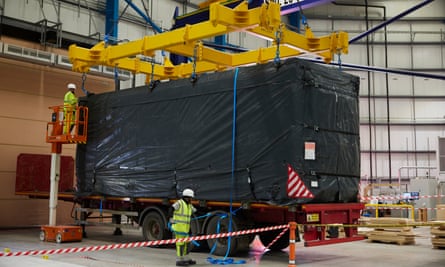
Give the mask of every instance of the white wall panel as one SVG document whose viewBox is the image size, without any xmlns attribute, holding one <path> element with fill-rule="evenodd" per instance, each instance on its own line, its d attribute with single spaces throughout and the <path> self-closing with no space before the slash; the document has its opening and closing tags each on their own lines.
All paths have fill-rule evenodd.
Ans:
<svg viewBox="0 0 445 267">
<path fill-rule="evenodd" d="M 387 8 L 387 16 L 392 17 L 399 14 L 404 11 L 409 9 L 422 2 L 418 0 L 394 0 L 392 1 L 387 1 L 373 2 L 373 4 L 379 5 L 385 5 Z M 422 8 L 420 8 L 408 15 L 407 17 L 418 17 L 443 16 L 445 9 L 445 1 L 434 1 L 426 5 Z"/>
<path fill-rule="evenodd" d="M 388 84 L 389 92 L 390 96 L 408 96 L 413 94 L 412 77 L 413 76 L 404 75 L 388 74 Z M 386 79 L 385 75 L 381 75 L 377 78 L 382 79 Z M 386 95 L 386 92 L 383 92 L 383 95 Z"/>
<path fill-rule="evenodd" d="M 396 21 L 392 23 L 391 23 L 386 26 L 386 36 L 388 42 L 410 42 L 411 40 L 410 29 L 410 24 L 404 22 L 400 22 Z M 372 40 L 375 41 L 383 42 L 385 39 L 385 29 L 381 27 L 381 29 L 377 31 L 372 34 Z M 377 21 L 379 22 L 375 22 L 373 26 L 379 25 L 380 24 L 384 22 L 382 21 Z"/>
<path fill-rule="evenodd" d="M 445 99 L 434 101 L 433 101 L 426 99 L 418 99 L 415 101 L 416 115 L 416 119 L 423 121 L 421 120 L 436 122 L 445 122 Z"/>
<path fill-rule="evenodd" d="M 439 46 L 433 46 L 429 45 L 427 46 L 419 45 L 418 45 L 413 47 L 413 67 L 414 69 L 425 68 L 442 68 L 443 66 L 443 61 L 441 56 L 441 52 L 442 48 Z"/>
<path fill-rule="evenodd" d="M 368 101 L 368 99 L 362 98 L 361 98 L 359 102 L 360 120 L 368 122 L 369 106 L 371 106 L 371 114 L 374 114 L 373 110 L 374 110 L 373 100 L 370 104 Z"/>
<path fill-rule="evenodd" d="M 416 141 L 417 149 L 422 150 L 429 150 L 433 151 L 437 150 L 437 137 L 440 136 L 445 136 L 445 126 L 443 123 L 442 125 L 432 126 L 417 127 L 416 130 Z"/>
<path fill-rule="evenodd" d="M 392 45 L 388 47 L 388 66 L 391 68 L 410 68 L 412 64 L 410 54 L 410 48 L 406 46 L 400 45 Z M 384 62 L 385 56 L 384 46 L 377 46 L 374 50 L 374 58 L 379 60 L 376 64 L 380 66 L 384 66 Z"/>
<path fill-rule="evenodd" d="M 441 96 L 445 96 L 445 80 L 443 79 L 432 79 L 420 77 L 414 77 L 414 83 L 415 91 L 416 95 L 422 95 Z M 433 74 L 441 75 L 445 77 L 445 72 L 436 72 Z"/>
<path fill-rule="evenodd" d="M 99 22 L 99 20 L 96 21 L 98 28 L 94 29 L 90 28 L 90 14 L 84 10 L 80 9 L 80 10 L 74 8 L 74 7 L 67 8 L 61 9 L 60 13 L 62 25 L 62 30 L 70 32 L 75 32 L 79 34 L 88 36 L 93 33 L 98 32 L 104 34 L 105 27 L 99 27 L 105 24 Z"/>
<path fill-rule="evenodd" d="M 399 122 L 412 122 L 413 120 L 414 110 L 413 103 L 410 101 L 406 99 L 390 99 L 389 102 L 389 108 L 390 106 L 389 112 L 391 119 L 391 121 L 396 123 Z M 378 104 L 386 107 L 387 103 L 387 101 L 383 99 L 379 99 Z"/>
<path fill-rule="evenodd" d="M 43 16 L 39 1 L 33 0 L 26 1 L 24 0 L 20 0 L 18 1 L 7 1 L 4 6 L 4 15 L 9 17 L 18 18 L 22 19 L 22 20 L 35 23 L 44 18 Z"/>
<path fill-rule="evenodd" d="M 403 126 L 391 125 L 390 130 L 390 131 L 391 150 L 400 151 L 406 151 L 415 150 L 414 144 L 415 142 L 415 137 L 412 130 L 413 127 L 409 126 Z M 380 126 L 387 134 L 387 126 Z M 385 148 L 385 150 L 387 150 L 389 146 L 386 143 Z"/>
<path fill-rule="evenodd" d="M 362 65 L 367 65 L 367 53 L 366 46 L 364 45 L 350 45 L 348 51 L 349 49 L 348 54 L 342 55 L 341 56 L 341 60 L 346 63 Z"/>
</svg>

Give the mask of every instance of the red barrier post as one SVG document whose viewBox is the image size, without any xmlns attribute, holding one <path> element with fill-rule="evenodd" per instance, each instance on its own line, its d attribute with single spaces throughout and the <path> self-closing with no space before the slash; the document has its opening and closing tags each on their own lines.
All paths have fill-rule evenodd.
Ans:
<svg viewBox="0 0 445 267">
<path fill-rule="evenodd" d="M 290 222 L 289 225 L 289 263 L 288 267 L 296 267 L 295 255 L 295 251 L 296 233 L 296 229 L 297 225 L 296 222 Z"/>
</svg>

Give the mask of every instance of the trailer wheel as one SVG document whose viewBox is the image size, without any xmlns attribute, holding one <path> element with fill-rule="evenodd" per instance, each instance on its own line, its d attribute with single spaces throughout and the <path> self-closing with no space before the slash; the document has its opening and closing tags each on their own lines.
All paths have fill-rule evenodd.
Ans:
<svg viewBox="0 0 445 267">
<path fill-rule="evenodd" d="M 57 243 L 61 243 L 62 241 L 62 235 L 63 234 L 59 233 L 56 235 L 56 241 Z"/>
<path fill-rule="evenodd" d="M 236 253 L 238 244 L 238 241 L 236 237 L 231 237 L 229 241 L 229 238 L 208 239 L 207 243 L 211 251 L 213 250 L 213 254 L 220 256 L 225 256 L 228 250 L 228 255 L 232 255 Z M 215 216 L 210 219 L 206 228 L 206 234 L 209 235 L 219 233 L 224 233 L 228 232 L 229 228 L 229 217 L 222 218 L 219 216 Z M 232 232 L 238 231 L 238 224 L 236 219 L 232 217 Z"/>
<path fill-rule="evenodd" d="M 164 221 L 161 216 L 157 212 L 153 211 L 150 211 L 144 218 L 142 226 L 143 235 L 145 239 L 145 240 L 150 241 L 166 239 L 170 236 L 167 235 L 169 234 L 164 224 Z"/>
<path fill-rule="evenodd" d="M 190 224 L 190 236 L 194 237 L 195 236 L 199 235 L 201 232 L 201 222 L 195 218 L 197 217 L 193 215 Z M 208 248 L 206 240 L 203 240 L 199 241 L 189 242 L 188 249 L 188 251 L 194 251 L 194 252 L 198 251 L 202 251 L 207 249 Z M 198 243 L 200 245 L 198 246 L 194 245 L 194 243 Z"/>
<path fill-rule="evenodd" d="M 39 237 L 40 241 L 45 241 L 46 239 L 46 233 L 43 229 L 42 231 L 41 229 Z"/>
</svg>

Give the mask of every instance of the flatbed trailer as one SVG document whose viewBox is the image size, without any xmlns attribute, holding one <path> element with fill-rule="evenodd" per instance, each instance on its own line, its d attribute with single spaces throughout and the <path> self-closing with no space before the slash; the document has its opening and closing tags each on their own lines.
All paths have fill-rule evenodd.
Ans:
<svg viewBox="0 0 445 267">
<path fill-rule="evenodd" d="M 359 236 L 356 228 L 350 225 L 358 225 L 361 212 L 365 206 L 361 203 L 306 204 L 293 206 L 275 206 L 262 203 L 243 203 L 237 202 L 232 204 L 232 208 L 237 212 L 232 221 L 232 231 L 236 231 L 285 224 L 294 221 L 299 225 L 297 229 L 302 230 L 301 235 L 296 235 L 302 237 L 305 246 L 314 246 L 362 240 L 364 236 Z M 107 219 L 107 224 L 115 228 L 114 234 L 121 234 L 120 228 L 125 226 L 121 223 L 121 218 L 124 214 L 137 227 L 141 227 L 144 240 L 150 241 L 155 240 L 169 239 L 173 237 L 168 227 L 168 215 L 170 206 L 174 199 L 147 198 L 133 198 L 93 196 L 77 198 L 74 192 L 59 192 L 58 199 L 76 204 L 74 222 L 82 227 L 82 233 L 87 237 L 88 225 L 97 223 L 99 219 Z M 227 219 L 231 203 L 215 201 L 197 201 L 193 203 L 199 210 L 195 215 L 196 220 L 192 220 L 191 236 L 216 234 L 216 224 L 220 223 L 220 233 L 227 232 L 229 223 Z M 232 247 L 227 248 L 227 238 L 221 238 L 216 241 L 215 255 L 224 255 L 229 248 L 231 254 L 244 249 L 253 239 L 252 235 L 236 237 L 230 243 Z M 49 199 L 49 192 L 27 191 L 16 191 L 17 195 L 26 196 L 30 198 Z M 272 245 L 271 249 L 278 250 L 288 247 L 289 242 L 289 235 L 286 233 Z M 267 246 L 282 230 L 268 232 L 263 232 L 259 234 L 261 241 Z M 205 241 L 200 241 L 201 247 L 214 247 L 215 240 L 210 239 Z M 344 234 L 338 233 L 343 228 Z"/>
</svg>

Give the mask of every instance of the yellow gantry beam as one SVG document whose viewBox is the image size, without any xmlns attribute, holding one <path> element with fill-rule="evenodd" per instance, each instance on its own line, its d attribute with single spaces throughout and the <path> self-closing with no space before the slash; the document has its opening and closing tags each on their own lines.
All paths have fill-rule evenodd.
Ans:
<svg viewBox="0 0 445 267">
<path fill-rule="evenodd" d="M 116 67 L 136 73 L 143 73 L 158 79 L 175 79 L 188 77 L 194 73 L 198 73 L 223 70 L 227 68 L 250 64 L 263 63 L 273 60 L 278 56 L 282 58 L 293 57 L 305 54 L 311 54 L 330 62 L 335 53 L 348 53 L 348 38 L 347 33 L 343 32 L 334 33 L 330 35 L 321 37 L 314 37 L 311 31 L 307 27 L 305 35 L 300 34 L 287 29 L 281 21 L 280 10 L 280 5 L 272 2 L 253 9 L 248 9 L 247 1 L 242 2 L 236 7 L 232 9 L 224 6 L 217 1 L 209 1 L 216 2 L 209 5 L 209 20 L 207 21 L 151 36 L 146 36 L 142 39 L 108 47 L 103 41 L 90 49 L 82 48 L 72 44 L 69 49 L 69 56 L 73 66 L 73 70 L 82 73 L 88 72 L 91 66 L 102 65 Z M 237 31 L 242 31 L 261 38 L 273 41 L 273 46 L 240 53 L 229 53 L 203 46 L 201 40 Z M 158 49 L 193 58 L 197 62 L 177 65 L 172 65 L 170 61 L 165 60 L 164 65 L 154 64 L 144 61 L 136 56 L 140 55 L 152 57 Z"/>
</svg>

